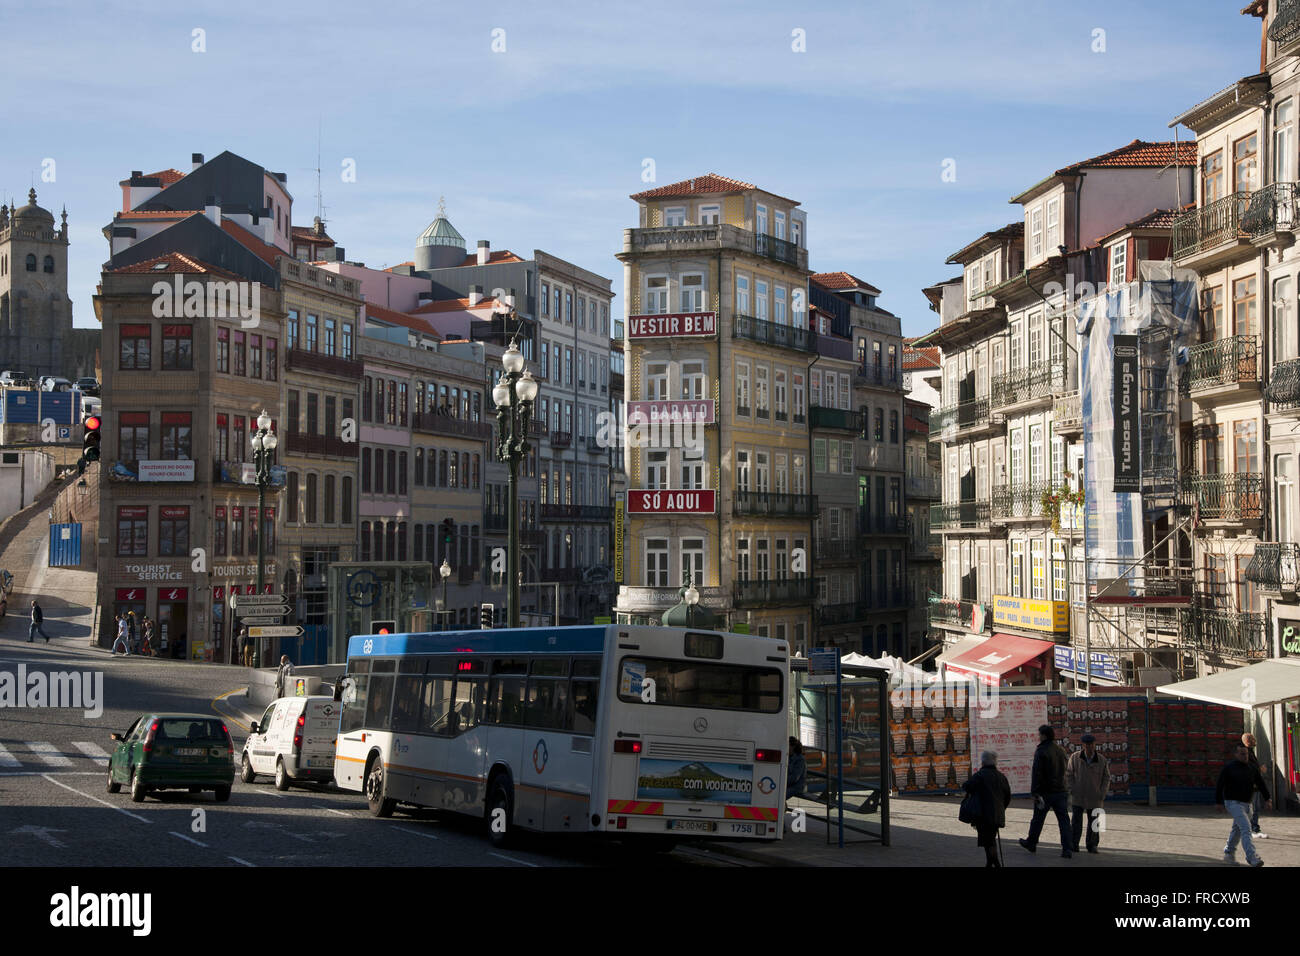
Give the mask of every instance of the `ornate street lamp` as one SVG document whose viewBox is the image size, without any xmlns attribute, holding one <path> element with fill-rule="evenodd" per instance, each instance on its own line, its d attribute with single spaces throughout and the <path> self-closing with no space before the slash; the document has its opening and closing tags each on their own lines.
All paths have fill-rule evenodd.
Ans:
<svg viewBox="0 0 1300 956">
<path fill-rule="evenodd" d="M 508 493 L 507 611 L 507 627 L 520 627 L 519 592 L 520 559 L 518 533 L 518 466 L 531 449 L 527 439 L 532 413 L 532 407 L 538 391 L 538 384 L 525 368 L 525 360 L 517 345 L 514 340 L 502 357 L 504 374 L 491 393 L 497 409 L 498 431 L 497 458 L 509 464 Z"/>
<path fill-rule="evenodd" d="M 661 623 L 665 626 L 717 629 L 718 623 L 714 614 L 707 608 L 700 608 L 699 604 L 701 596 L 692 579 L 692 573 L 686 568 L 683 572 L 683 583 L 679 591 L 679 603 L 662 614 Z"/>
<path fill-rule="evenodd" d="M 258 553 L 257 593 L 261 594 L 264 588 L 265 576 L 265 494 L 270 478 L 270 461 L 272 454 L 278 445 L 278 439 L 271 429 L 271 419 L 264 409 L 255 421 L 259 429 L 250 437 L 254 453 L 255 473 L 259 496 L 258 523 L 256 530 Z M 263 647 L 262 643 L 266 638 L 255 641 L 253 667 L 260 668 Z"/>
</svg>

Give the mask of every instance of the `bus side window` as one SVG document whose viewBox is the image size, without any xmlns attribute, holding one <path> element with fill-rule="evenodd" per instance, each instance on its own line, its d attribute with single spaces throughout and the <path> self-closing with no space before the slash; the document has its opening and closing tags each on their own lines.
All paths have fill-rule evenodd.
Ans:
<svg viewBox="0 0 1300 956">
<path fill-rule="evenodd" d="M 365 715 L 365 728 L 375 730 L 390 730 L 390 706 L 392 701 L 394 686 L 394 674 L 371 675 Z"/>
<path fill-rule="evenodd" d="M 457 733 L 457 724 L 453 693 L 454 680 L 449 677 L 429 677 L 424 680 L 423 689 L 423 709 L 420 729 L 419 733 L 446 736 Z"/>
<path fill-rule="evenodd" d="M 599 680 L 593 679 L 576 678 L 572 679 L 571 692 L 573 715 L 571 731 L 578 734 L 594 734 L 597 712 Z"/>
<path fill-rule="evenodd" d="M 570 728 L 570 719 L 568 713 L 568 682 L 562 679 L 542 677 L 530 677 L 528 687 L 526 722 L 528 727 L 565 730 Z"/>
<path fill-rule="evenodd" d="M 402 674 L 396 680 L 396 688 L 393 707 L 392 724 L 393 731 L 399 733 L 416 733 L 420 726 L 421 691 L 424 680 L 421 676 Z"/>
<path fill-rule="evenodd" d="M 355 698 L 350 702 L 344 704 L 340 722 L 340 733 L 346 733 L 364 728 L 367 710 L 369 677 L 363 673 L 352 677 L 353 686 L 355 690 Z"/>
</svg>

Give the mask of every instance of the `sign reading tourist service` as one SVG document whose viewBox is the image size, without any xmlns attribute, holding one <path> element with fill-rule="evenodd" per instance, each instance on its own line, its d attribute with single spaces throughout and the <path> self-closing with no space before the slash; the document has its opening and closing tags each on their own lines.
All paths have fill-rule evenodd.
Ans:
<svg viewBox="0 0 1300 956">
<path fill-rule="evenodd" d="M 712 514 L 716 511 L 715 490 L 711 489 L 695 490 L 662 489 L 658 490 L 633 490 L 628 493 L 628 513 L 677 514 Z"/>
<path fill-rule="evenodd" d="M 701 313 L 632 315 L 628 319 L 628 338 L 691 337 L 713 337 L 717 333 L 715 312 L 699 312 Z"/>
</svg>

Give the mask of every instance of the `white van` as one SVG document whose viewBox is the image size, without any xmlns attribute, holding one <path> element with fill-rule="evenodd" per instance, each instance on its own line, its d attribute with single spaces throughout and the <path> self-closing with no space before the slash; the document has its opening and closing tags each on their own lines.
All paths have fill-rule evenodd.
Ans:
<svg viewBox="0 0 1300 956">
<path fill-rule="evenodd" d="M 289 790 L 290 783 L 307 781 L 327 783 L 332 780 L 336 741 L 341 705 L 328 696 L 282 697 L 269 706 L 261 720 L 253 723 L 243 749 L 241 764 L 241 780 L 251 784 L 258 774 L 274 774 L 276 789 Z"/>
</svg>

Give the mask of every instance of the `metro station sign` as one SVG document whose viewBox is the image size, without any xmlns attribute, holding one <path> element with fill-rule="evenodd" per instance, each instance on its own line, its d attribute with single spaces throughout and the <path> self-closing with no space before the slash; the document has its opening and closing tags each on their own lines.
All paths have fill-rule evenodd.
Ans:
<svg viewBox="0 0 1300 956">
<path fill-rule="evenodd" d="M 668 489 L 646 490 L 635 489 L 628 492 L 628 513 L 633 514 L 714 514 L 716 510 L 716 491 L 712 489 Z"/>
<path fill-rule="evenodd" d="M 714 337 L 717 333 L 716 312 L 700 312 L 677 314 L 649 314 L 629 316 L 627 321 L 628 337 L 632 339 L 676 337 Z"/>
</svg>

